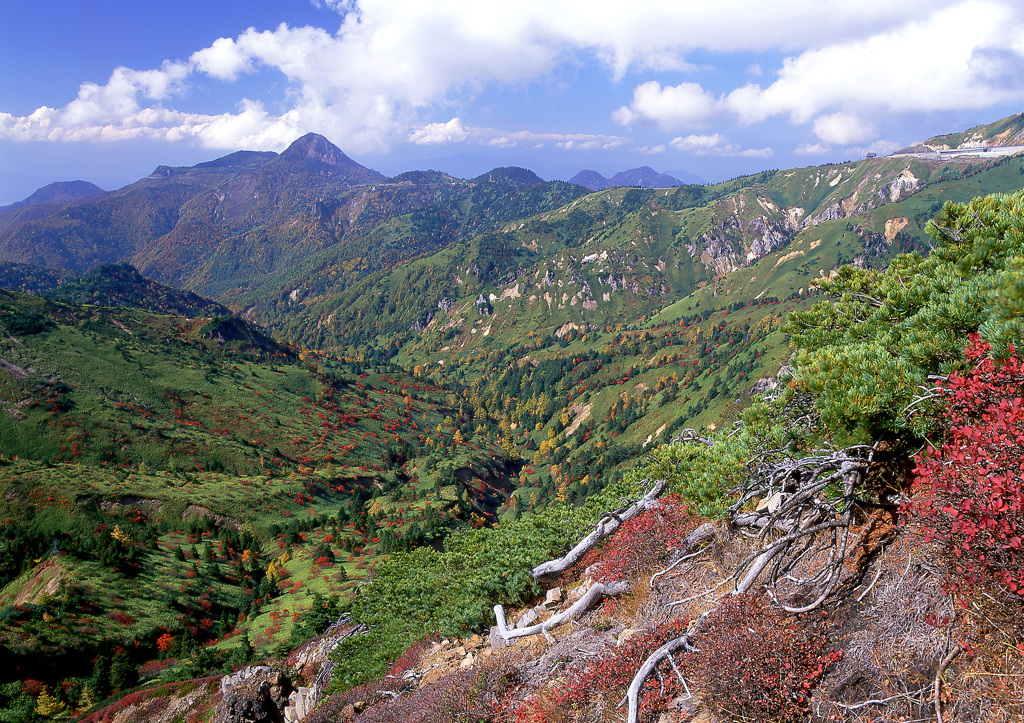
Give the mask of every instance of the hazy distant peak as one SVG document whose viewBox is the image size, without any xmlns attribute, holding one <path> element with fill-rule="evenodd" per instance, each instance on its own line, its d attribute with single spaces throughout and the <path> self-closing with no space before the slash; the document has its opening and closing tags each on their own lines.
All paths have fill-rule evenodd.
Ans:
<svg viewBox="0 0 1024 723">
<path fill-rule="evenodd" d="M 602 190 L 608 187 L 608 179 L 598 172 L 590 169 L 586 169 L 577 173 L 569 182 L 574 184 L 583 186 L 593 191 Z"/>
<path fill-rule="evenodd" d="M 92 183 L 82 180 L 74 180 L 51 183 L 37 190 L 26 199 L 11 205 L 11 209 L 35 204 L 48 203 L 69 203 L 76 200 L 92 197 L 105 193 L 104 189 Z"/>
<path fill-rule="evenodd" d="M 540 177 L 528 169 L 511 166 L 495 168 L 473 179 L 473 183 L 482 183 L 486 182 L 511 186 L 517 188 L 524 188 L 545 182 Z"/>
<path fill-rule="evenodd" d="M 641 186 L 647 188 L 665 188 L 683 185 L 682 181 L 672 176 L 658 172 L 648 166 L 641 167 L 619 172 L 610 179 L 614 186 Z"/>
</svg>

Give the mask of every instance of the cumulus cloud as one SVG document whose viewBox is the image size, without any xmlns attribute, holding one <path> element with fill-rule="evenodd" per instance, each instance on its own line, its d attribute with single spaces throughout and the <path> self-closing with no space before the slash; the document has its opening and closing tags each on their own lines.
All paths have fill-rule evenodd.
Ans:
<svg viewBox="0 0 1024 723">
<path fill-rule="evenodd" d="M 1006 76 L 1017 77 L 1024 68 L 1024 20 L 1019 9 L 1009 3 L 984 0 L 967 0 L 909 21 L 894 29 L 804 52 L 785 61 L 776 81 L 766 88 L 751 84 L 732 91 L 724 101 L 726 106 L 745 122 L 754 123 L 776 115 L 788 115 L 794 122 L 805 123 L 828 110 L 869 110 L 886 113 L 896 113 L 980 108 L 1024 100 L 1024 85 L 1004 82 Z"/>
<path fill-rule="evenodd" d="M 822 116 L 815 119 L 812 126 L 813 133 L 826 143 L 833 143 L 839 145 L 847 145 L 863 142 L 874 137 L 875 133 L 874 127 L 870 124 L 853 115 L 841 112 Z"/>
<path fill-rule="evenodd" d="M 667 132 L 702 130 L 717 122 L 757 123 L 778 115 L 807 125 L 824 144 L 870 144 L 870 126 L 852 119 L 895 113 L 981 108 L 1024 100 L 1024 10 L 1009 0 L 880 0 L 720 0 L 715 3 L 681 3 L 676 0 L 657 0 L 633 5 L 589 0 L 522 0 L 516 3 L 481 3 L 477 0 L 310 0 L 339 13 L 338 29 L 280 26 L 218 39 L 188 57 L 151 70 L 115 69 L 106 84 L 83 83 L 77 98 L 21 116 L 0 113 L 0 138 L 43 139 L 151 137 L 191 141 L 208 147 L 281 149 L 293 136 L 312 130 L 326 134 L 353 151 L 384 150 L 394 142 L 532 143 L 569 149 L 617 147 L 627 139 L 594 136 L 529 138 L 512 132 L 485 132 L 436 119 L 439 112 L 472 120 L 464 109 L 478 92 L 492 87 L 519 88 L 543 78 L 565 83 L 564 69 L 598 61 L 613 80 L 643 72 L 629 104 L 605 110 L 619 126 L 653 126 Z M 173 101 L 209 78 L 228 83 L 256 74 L 285 79 L 284 98 L 275 102 L 235 98 L 217 113 L 197 114 L 175 109 Z M 699 70 L 687 59 L 697 51 L 712 59 L 742 52 L 742 66 L 760 82 L 712 92 L 694 76 Z M 766 154 L 770 149 L 729 149 L 725 142 L 712 147 L 719 153 Z M 765 57 L 749 57 L 762 51 L 790 54 L 779 69 Z M 672 70 L 671 82 L 651 75 Z M 687 152 L 712 152 L 696 146 Z"/>
<path fill-rule="evenodd" d="M 705 125 L 715 116 L 717 103 L 714 96 L 702 88 L 699 84 L 687 82 L 674 86 L 662 87 L 658 81 L 649 81 L 635 88 L 632 103 L 628 106 L 622 106 L 612 114 L 613 121 L 621 125 L 630 125 L 634 123 L 654 123 L 667 130 Z"/>
<path fill-rule="evenodd" d="M 232 81 L 237 79 L 240 74 L 252 72 L 255 70 L 250 58 L 243 52 L 238 43 L 230 38 L 219 38 L 209 47 L 193 53 L 190 58 L 191 63 L 200 71 L 218 79 Z"/>
<path fill-rule="evenodd" d="M 409 136 L 409 140 L 418 144 L 432 144 L 458 142 L 464 141 L 468 137 L 469 133 L 462 124 L 460 118 L 456 117 L 445 123 L 435 123 L 429 124 L 415 131 Z"/>
</svg>

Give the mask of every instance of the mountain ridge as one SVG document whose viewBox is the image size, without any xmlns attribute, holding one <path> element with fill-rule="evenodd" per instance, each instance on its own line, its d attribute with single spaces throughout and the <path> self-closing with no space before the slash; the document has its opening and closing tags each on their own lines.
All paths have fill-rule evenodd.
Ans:
<svg viewBox="0 0 1024 723">
<path fill-rule="evenodd" d="M 586 187 L 593 191 L 597 191 L 620 186 L 632 186 L 647 188 L 669 188 L 683 185 L 687 182 L 667 174 L 658 172 L 648 166 L 643 166 L 618 172 L 608 179 L 598 172 L 589 169 L 581 171 L 569 181 Z M 694 179 L 689 182 L 701 182 L 696 177 L 689 174 Z"/>
<path fill-rule="evenodd" d="M 0 656 L 0 717 L 21 723 L 70 711 L 91 721 L 210 719 L 230 723 L 262 705 L 272 718 L 318 723 L 471 719 L 497 723 L 600 719 L 625 694 L 634 720 L 856 720 L 876 711 L 881 719 L 1014 720 L 1019 716 L 1024 621 L 1014 587 L 947 586 L 968 551 L 925 541 L 926 529 L 957 512 L 919 470 L 957 470 L 964 449 L 941 442 L 951 422 L 931 381 L 1003 400 L 999 407 L 968 410 L 952 435 L 987 434 L 983 420 L 1024 422 L 1015 406 L 1024 382 L 1017 360 L 989 360 L 972 329 L 1003 345 L 1018 341 L 1020 234 L 1024 158 L 878 158 L 754 174 L 719 184 L 587 189 L 510 166 L 465 180 L 425 170 L 359 184 L 368 170 L 316 135 L 299 138 L 286 155 L 243 152 L 150 176 L 94 202 L 80 201 L 0 235 L 2 247 L 83 266 L 117 244 L 123 260 L 79 275 L 4 261 L 0 278 L 36 295 L 0 290 Z M 994 423 L 993 447 L 1015 466 L 1022 454 Z M 213 303 L 167 287 L 167 279 L 218 295 Z M 1021 552 L 992 535 L 998 556 Z M 983 251 L 987 267 L 961 273 Z M 1020 491 L 1005 479 L 997 497 Z M 585 543 L 615 529 L 597 548 Z"/>
</svg>

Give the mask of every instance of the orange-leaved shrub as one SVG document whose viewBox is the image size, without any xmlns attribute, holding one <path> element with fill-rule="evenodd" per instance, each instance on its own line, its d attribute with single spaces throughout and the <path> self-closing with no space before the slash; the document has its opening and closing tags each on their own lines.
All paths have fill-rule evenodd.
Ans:
<svg viewBox="0 0 1024 723">
<path fill-rule="evenodd" d="M 952 588 L 994 583 L 1024 601 L 1024 418 L 1024 365 L 1015 353 L 1005 360 L 994 360 L 988 356 L 989 346 L 973 334 L 965 353 L 973 368 L 965 374 L 953 374 L 939 385 L 948 404 L 944 414 L 950 431 L 942 448 L 921 453 L 915 472 L 916 497 L 909 507 L 910 520 L 922 526 L 928 541 L 938 542 L 950 564 Z"/>
</svg>

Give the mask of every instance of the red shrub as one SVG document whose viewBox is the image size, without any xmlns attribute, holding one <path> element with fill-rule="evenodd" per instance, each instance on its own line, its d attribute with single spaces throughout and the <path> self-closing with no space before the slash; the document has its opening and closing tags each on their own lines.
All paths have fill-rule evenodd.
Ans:
<svg viewBox="0 0 1024 723">
<path fill-rule="evenodd" d="M 148 661 L 142 664 L 139 668 L 139 676 L 144 679 L 154 676 L 161 672 L 171 665 L 179 662 L 175 659 L 166 659 L 161 661 L 155 660 Z"/>
<path fill-rule="evenodd" d="M 157 641 L 157 648 L 162 653 L 167 653 L 174 647 L 175 641 L 173 637 L 169 633 L 165 633 L 159 637 Z"/>
<path fill-rule="evenodd" d="M 119 624 L 125 627 L 129 627 L 135 624 L 135 618 L 124 612 L 115 610 L 108 613 L 108 617 Z"/>
<path fill-rule="evenodd" d="M 810 692 L 829 665 L 842 657 L 841 651 L 826 651 L 827 640 L 824 630 L 814 619 L 788 617 L 759 598 L 743 595 L 723 599 L 716 610 L 706 619 L 695 642 L 700 652 L 688 654 L 681 662 L 682 673 L 695 682 L 705 702 L 726 712 L 730 718 L 777 723 L 808 719 Z"/>
<path fill-rule="evenodd" d="M 599 581 L 614 581 L 630 579 L 664 561 L 697 525 L 698 519 L 690 513 L 686 504 L 675 494 L 663 499 L 656 508 L 648 510 L 625 522 L 600 548 L 590 551 L 579 565 L 581 569 L 600 562 Z"/>
<path fill-rule="evenodd" d="M 688 625 L 688 619 L 678 619 L 661 625 L 647 632 L 633 636 L 609 658 L 590 663 L 584 661 L 584 667 L 566 670 L 566 684 L 552 693 L 532 696 L 523 701 L 512 701 L 502 713 L 499 720 L 509 723 L 540 723 L 550 720 L 553 711 L 558 711 L 561 720 L 595 720 L 594 714 L 600 710 L 611 711 L 624 695 L 635 674 L 650 654 L 662 645 L 683 635 Z M 641 721 L 657 720 L 657 712 L 665 710 L 671 700 L 684 694 L 683 686 L 666 660 L 659 664 L 658 673 L 649 677 L 640 691 Z"/>
<path fill-rule="evenodd" d="M 911 518 L 920 524 L 929 539 L 941 544 L 954 572 L 953 586 L 972 586 L 983 580 L 996 582 L 1018 596 L 1024 595 L 1024 458 L 1024 367 L 1016 354 L 1001 362 L 987 357 L 988 345 L 973 335 L 966 356 L 975 366 L 967 375 L 954 374 L 940 386 L 949 405 L 944 415 L 950 426 L 949 437 L 941 449 L 922 453 L 915 471 L 915 486 L 921 491 L 910 508 Z"/>
</svg>

